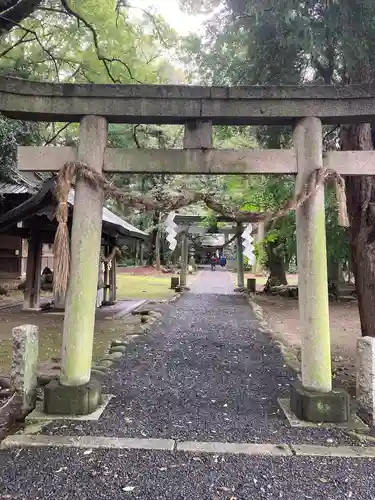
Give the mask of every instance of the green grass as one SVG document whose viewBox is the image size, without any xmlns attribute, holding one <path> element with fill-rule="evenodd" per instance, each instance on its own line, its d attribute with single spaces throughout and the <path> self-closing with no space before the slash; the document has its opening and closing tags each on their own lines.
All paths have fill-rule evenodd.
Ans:
<svg viewBox="0 0 375 500">
<path fill-rule="evenodd" d="M 117 274 L 117 300 L 146 299 L 156 300 L 169 299 L 173 297 L 175 291 L 170 289 L 170 280 L 171 276 L 169 275 L 165 277 L 153 276 L 138 276 L 123 274 Z"/>
<path fill-rule="evenodd" d="M 59 356 L 61 351 L 63 324 L 63 315 L 29 313 L 11 309 L 0 310 L 0 374 L 9 374 L 11 362 L 12 339 L 11 338 L 12 328 L 25 323 L 35 324 L 39 326 L 39 361 L 43 363 L 53 356 Z M 117 273 L 117 300 L 147 299 L 156 300 L 171 299 L 175 292 L 169 288 L 171 275 L 161 276 L 137 276 Z M 93 360 L 102 357 L 110 341 L 132 332 L 132 327 L 128 325 L 129 319 L 125 318 L 121 320 L 111 320 L 97 319 L 95 326 L 95 331 L 93 351 Z M 18 291 L 19 299 L 23 297 L 22 293 Z"/>
</svg>

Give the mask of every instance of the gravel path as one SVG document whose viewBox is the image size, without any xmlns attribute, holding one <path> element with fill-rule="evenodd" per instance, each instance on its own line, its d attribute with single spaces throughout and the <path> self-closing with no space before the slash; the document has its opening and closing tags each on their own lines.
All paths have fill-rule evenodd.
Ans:
<svg viewBox="0 0 375 500">
<path fill-rule="evenodd" d="M 277 397 L 287 392 L 291 378 L 279 352 L 259 330 L 252 312 L 243 296 L 232 294 L 233 283 L 228 272 L 203 272 L 193 286 L 192 293 L 186 293 L 174 307 L 168 306 L 163 320 L 146 337 L 131 345 L 126 356 L 105 382 L 107 391 L 115 395 L 98 423 L 68 422 L 50 424 L 42 433 L 58 435 L 88 435 L 171 438 L 207 441 L 268 442 L 279 443 L 352 444 L 343 432 L 332 430 L 296 430 L 289 427 L 278 409 Z M 74 500 L 135 498 L 139 499 L 192 500 L 308 499 L 321 500 L 375 500 L 375 470 L 373 461 L 365 459 L 342 459 L 291 457 L 263 457 L 134 450 L 28 449 L 0 451 L 0 498 L 34 500 L 56 498 Z"/>
<path fill-rule="evenodd" d="M 291 429 L 281 414 L 276 397 L 288 393 L 291 376 L 284 363 L 280 353 L 258 329 L 258 324 L 244 296 L 233 294 L 233 282 L 229 272 L 219 271 L 204 271 L 194 283 L 192 293 L 186 293 L 164 317 L 161 323 L 141 341 L 131 345 L 126 356 L 105 382 L 107 392 L 115 395 L 99 422 L 88 423 L 78 422 L 52 424 L 42 433 L 80 435 L 94 435 L 130 437 L 174 438 L 182 440 L 293 443 L 310 442 L 324 444 L 328 440 L 338 444 L 352 444 L 343 432 L 327 430 L 301 430 Z M 224 294 L 214 294 L 219 287 Z"/>
<path fill-rule="evenodd" d="M 303 500 L 307 499 L 320 500 L 375 500 L 375 473 L 373 462 L 368 460 L 350 461 L 343 459 L 261 458 L 238 456 L 188 455 L 181 453 L 130 451 L 95 451 L 85 455 L 83 450 L 27 450 L 9 452 L 6 463 L 0 451 L 0 498 L 18 500 L 48 500 L 56 498 L 63 500 L 117 500 L 121 499 L 164 500 L 257 500 L 268 499 Z"/>
</svg>

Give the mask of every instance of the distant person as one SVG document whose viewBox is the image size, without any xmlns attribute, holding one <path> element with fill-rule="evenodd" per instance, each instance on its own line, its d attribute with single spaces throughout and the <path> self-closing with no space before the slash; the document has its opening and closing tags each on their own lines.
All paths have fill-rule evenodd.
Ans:
<svg viewBox="0 0 375 500">
<path fill-rule="evenodd" d="M 226 261 L 227 262 L 226 258 L 223 254 L 220 259 L 220 264 L 223 269 L 226 265 Z"/>
<path fill-rule="evenodd" d="M 211 257 L 210 261 L 211 265 L 211 270 L 214 271 L 216 270 L 216 256 L 213 254 Z"/>
</svg>

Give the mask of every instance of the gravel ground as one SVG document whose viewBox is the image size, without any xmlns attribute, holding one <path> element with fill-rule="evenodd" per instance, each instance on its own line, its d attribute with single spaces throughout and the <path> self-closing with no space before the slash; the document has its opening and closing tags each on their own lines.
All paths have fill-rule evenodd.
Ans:
<svg viewBox="0 0 375 500">
<path fill-rule="evenodd" d="M 23 500 L 31 500 L 58 498 L 62 500 L 114 500 L 130 498 L 153 500 L 219 500 L 223 499 L 240 500 L 276 499 L 297 500 L 307 499 L 320 500 L 370 500 L 375 499 L 375 473 L 373 462 L 363 459 L 351 461 L 343 459 L 262 458 L 239 456 L 192 455 L 180 453 L 134 451 L 111 451 L 95 450 L 91 453 L 70 449 L 60 450 L 52 449 L 46 450 L 24 449 L 0 454 L 0 498 Z"/>
<path fill-rule="evenodd" d="M 51 434 L 156 437 L 225 441 L 260 442 L 312 442 L 316 444 L 350 444 L 350 440 L 341 432 L 332 430 L 291 430 L 278 410 L 276 398 L 287 391 L 291 378 L 279 352 L 259 330 L 251 310 L 243 297 L 229 294 L 233 285 L 228 273 L 203 273 L 194 286 L 194 293 L 184 295 L 175 307 L 166 305 L 164 318 L 149 334 L 130 346 L 128 353 L 116 370 L 112 371 L 105 382 L 107 391 L 116 396 L 97 423 L 56 423 L 48 425 L 47 432 Z M 42 448 L 0 450 L 0 499 L 31 500 L 58 498 L 62 500 L 114 500 L 130 498 L 153 500 L 256 500 L 260 499 L 375 500 L 375 476 L 374 461 L 363 459 L 343 459 L 292 457 L 263 457 L 134 450 L 97 450 Z M 215 295 L 218 288 L 227 295 Z"/>
<path fill-rule="evenodd" d="M 292 443 L 339 444 L 352 444 L 351 440 L 343 431 L 311 429 L 296 430 L 290 428 L 280 412 L 276 397 L 287 394 L 292 377 L 285 365 L 280 353 L 260 331 L 254 316 L 244 297 L 232 294 L 233 284 L 230 273 L 205 271 L 194 284 L 193 293 L 186 293 L 174 307 L 170 307 L 159 325 L 155 324 L 152 332 L 129 347 L 127 355 L 105 381 L 106 391 L 115 395 L 99 421 L 91 423 L 76 422 L 51 424 L 41 432 L 59 435 L 101 435 L 105 436 L 171 438 L 183 440 Z M 224 294 L 216 295 L 218 289 Z"/>
</svg>

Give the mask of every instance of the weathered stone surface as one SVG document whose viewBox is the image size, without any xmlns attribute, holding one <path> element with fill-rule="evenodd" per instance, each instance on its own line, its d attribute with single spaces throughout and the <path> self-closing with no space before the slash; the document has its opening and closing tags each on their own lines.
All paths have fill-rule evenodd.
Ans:
<svg viewBox="0 0 375 500">
<path fill-rule="evenodd" d="M 261 443 L 236 443 L 214 442 L 184 441 L 186 442 L 177 442 L 177 451 L 200 453 L 218 453 L 241 454 L 261 456 L 287 456 L 292 455 L 290 448 L 285 444 L 278 445 Z"/>
<path fill-rule="evenodd" d="M 98 363 L 95 363 L 92 365 L 91 372 L 92 374 L 93 370 L 95 370 L 100 371 L 104 373 L 108 371 L 109 367 L 107 367 L 103 365 Z M 112 362 L 111 365 L 112 367 Z"/>
<path fill-rule="evenodd" d="M 176 289 L 179 285 L 179 277 L 172 277 L 171 280 L 171 289 Z"/>
<path fill-rule="evenodd" d="M 109 368 L 114 365 L 114 360 L 109 358 L 103 358 L 98 361 L 96 365 L 100 367 L 101 366 L 105 368 Z"/>
<path fill-rule="evenodd" d="M 104 194 L 102 190 L 93 188 L 82 180 L 78 180 L 75 189 L 74 207 L 71 237 L 71 254 L 72 254 L 69 286 L 66 301 L 63 336 L 61 383 L 68 386 L 81 386 L 89 381 L 91 367 L 98 279 L 98 275 Z M 87 164 L 98 173 L 102 171 L 104 152 L 107 145 L 107 134 L 108 124 L 104 118 L 96 116 L 86 116 L 81 120 L 78 159 Z"/>
<path fill-rule="evenodd" d="M 126 347 L 122 345 L 117 345 L 119 346 L 111 347 L 109 351 L 110 354 L 115 353 L 125 353 L 126 351 Z"/>
<path fill-rule="evenodd" d="M 123 353 L 121 352 L 115 352 L 111 351 L 108 355 L 111 360 L 113 359 L 114 360 L 118 360 L 122 358 Z"/>
<path fill-rule="evenodd" d="M 256 279 L 254 278 L 248 278 L 247 281 L 247 290 L 252 293 L 255 293 L 256 291 Z"/>
<path fill-rule="evenodd" d="M 320 186 L 304 204 L 296 208 L 296 223 L 297 257 L 299 269 L 299 292 L 298 296 L 300 317 L 301 351 L 302 356 L 301 367 L 303 386 L 312 391 L 330 393 L 332 388 L 330 331 L 329 318 L 326 237 L 324 186 Z M 295 187 L 296 195 L 303 189 L 312 172 L 323 167 L 322 134 L 322 123 L 317 117 L 310 117 L 296 122 L 293 133 L 293 138 L 297 159 L 298 171 Z"/>
<path fill-rule="evenodd" d="M 40 374 L 37 379 L 38 385 L 39 386 L 44 386 L 46 385 L 53 380 L 57 380 L 59 377 L 59 375 L 58 374 L 52 375 L 54 374 Z"/>
<path fill-rule="evenodd" d="M 128 343 L 127 341 L 117 340 L 116 341 L 112 341 L 111 344 L 111 348 L 116 347 L 122 346 L 125 347 L 129 344 Z"/>
<path fill-rule="evenodd" d="M 30 119 L 42 121 L 78 121 L 89 112 L 95 115 L 103 116 L 113 122 L 128 123 L 158 123 L 183 124 L 190 119 L 211 120 L 214 125 L 223 124 L 244 125 L 261 124 L 291 124 L 298 118 L 309 116 L 319 117 L 326 123 L 339 123 L 371 120 L 375 115 L 373 100 L 375 93 L 374 86 L 363 85 L 333 86 L 285 86 L 213 87 L 170 85 L 82 85 L 42 83 L 3 77 L 0 81 L 0 110 L 12 118 Z M 35 95 L 39 105 L 35 107 Z"/>
<path fill-rule="evenodd" d="M 28 413 L 35 407 L 36 399 L 37 380 L 38 358 L 38 327 L 34 325 L 22 325 L 12 329 L 12 361 L 11 380 L 20 401 L 20 410 L 22 414 Z"/>
<path fill-rule="evenodd" d="M 104 371 L 97 369 L 92 368 L 91 372 L 91 376 L 93 377 L 97 377 L 101 378 L 105 376 L 107 376 L 106 375 L 105 371 Z"/>
<path fill-rule="evenodd" d="M 225 149 L 192 149 L 188 150 L 166 149 L 135 149 L 107 148 L 104 154 L 104 172 L 113 173 L 144 173 L 153 172 L 175 174 L 222 174 L 229 171 L 234 174 L 272 173 L 277 174 L 297 174 L 296 156 L 293 150 L 257 150 L 243 149 L 239 150 Z M 77 148 L 62 146 L 52 147 L 18 146 L 18 168 L 23 171 L 31 171 L 37 163 L 39 171 L 58 171 L 64 163 L 77 160 Z M 375 151 L 333 151 L 325 153 L 323 165 L 344 175 L 373 174 Z M 62 305 L 64 309 L 65 301 L 63 297 Z M 55 307 L 57 306 L 55 297 Z"/>
<path fill-rule="evenodd" d="M 375 422 L 375 338 L 369 337 L 363 337 L 358 339 L 357 344 L 357 372 L 356 397 L 360 412 L 369 423 L 373 425 Z"/>
<path fill-rule="evenodd" d="M 306 420 L 312 422 L 326 422 L 339 423 L 348 421 L 350 414 L 350 399 L 348 393 L 343 390 L 333 390 L 329 392 L 315 392 L 306 390 L 299 381 L 295 381 L 291 388 L 290 406 L 296 417 L 302 420 Z"/>
<path fill-rule="evenodd" d="M 212 121 L 197 120 L 193 120 L 185 123 L 184 143 L 183 144 L 184 149 L 188 149 L 201 148 L 209 149 L 213 147 L 213 140 Z"/>
<path fill-rule="evenodd" d="M 44 411 L 46 414 L 59 415 L 85 415 L 94 411 L 101 404 L 101 387 L 98 379 L 91 379 L 87 384 L 80 386 L 65 386 L 60 384 L 59 381 L 52 381 L 44 388 Z"/>
</svg>

